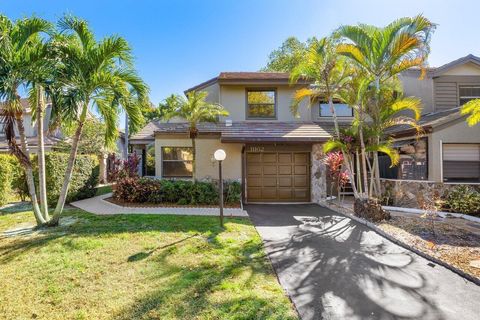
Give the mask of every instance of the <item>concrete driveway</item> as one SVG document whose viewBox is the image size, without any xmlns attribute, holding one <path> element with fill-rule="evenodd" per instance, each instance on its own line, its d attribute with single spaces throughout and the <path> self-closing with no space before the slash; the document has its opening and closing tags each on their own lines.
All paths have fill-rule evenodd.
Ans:
<svg viewBox="0 0 480 320">
<path fill-rule="evenodd" d="M 363 225 L 330 210 L 313 204 L 309 205 L 247 205 L 246 209 L 264 241 L 266 250 L 278 275 L 281 285 L 285 288 L 303 319 L 480 319 L 480 287 L 466 280 L 442 266 L 437 265 L 389 241 Z"/>
</svg>

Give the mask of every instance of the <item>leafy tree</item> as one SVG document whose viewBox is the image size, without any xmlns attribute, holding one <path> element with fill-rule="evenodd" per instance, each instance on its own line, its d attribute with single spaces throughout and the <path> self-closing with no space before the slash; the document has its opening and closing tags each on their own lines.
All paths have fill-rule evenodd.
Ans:
<svg viewBox="0 0 480 320">
<path fill-rule="evenodd" d="M 470 126 L 474 126 L 480 123 L 480 99 L 474 99 L 469 101 L 462 106 L 461 105 L 460 113 L 463 115 L 468 115 L 467 119 L 466 120 L 468 125 Z"/>
<path fill-rule="evenodd" d="M 144 117 L 147 122 L 154 120 L 160 120 L 165 119 L 166 116 L 175 110 L 178 106 L 179 96 L 174 94 L 172 94 L 165 99 L 156 107 L 152 103 L 146 108 L 142 111 Z"/>
<path fill-rule="evenodd" d="M 56 82 L 60 88 L 54 98 L 54 116 L 75 125 L 75 133 L 72 140 L 72 146 L 59 199 L 50 224 L 56 225 L 63 210 L 83 129 L 87 118 L 89 108 L 95 108 L 105 123 L 105 145 L 112 145 L 115 141 L 118 133 L 117 128 L 118 118 L 121 108 L 125 110 L 130 120 L 131 125 L 135 127 L 141 124 L 142 118 L 140 105 L 144 104 L 147 98 L 148 88 L 133 68 L 133 61 L 131 49 L 128 44 L 123 38 L 116 36 L 107 37 L 98 42 L 85 21 L 74 17 L 66 16 L 58 22 L 60 33 L 55 40 L 56 47 L 63 65 L 62 71 L 57 78 Z"/>
<path fill-rule="evenodd" d="M 24 125 L 24 109 L 20 101 L 20 96 L 18 91 L 20 86 L 26 85 L 32 70 L 32 66 L 38 63 L 37 47 L 42 46 L 42 39 L 41 35 L 50 32 L 52 28 L 51 24 L 45 20 L 34 17 L 30 18 L 26 18 L 13 22 L 3 15 L 0 18 L 0 98 L 2 105 L 1 116 L 5 125 L 5 131 L 7 140 L 11 151 L 18 159 L 25 169 L 29 194 L 32 202 L 33 210 L 38 225 L 44 224 L 48 219 L 48 212 L 44 208 L 43 213 L 38 204 L 36 190 L 26 137 Z M 15 126 L 16 126 L 20 137 L 20 146 L 16 140 Z M 43 202 L 45 207 L 47 202 Z"/>
<path fill-rule="evenodd" d="M 315 41 L 315 38 L 310 39 L 305 43 L 301 42 L 295 37 L 288 37 L 282 44 L 278 49 L 276 49 L 269 54 L 269 60 L 266 67 L 260 71 L 286 72 L 290 72 L 302 61 L 303 55 L 307 50 L 309 43 Z"/>
<path fill-rule="evenodd" d="M 167 120 L 173 117 L 178 117 L 185 120 L 189 126 L 188 132 L 192 142 L 192 168 L 193 180 L 196 181 L 196 139 L 198 136 L 198 124 L 204 122 L 217 122 L 219 116 L 228 116 L 229 114 L 222 106 L 216 103 L 210 103 L 206 101 L 209 92 L 199 91 L 201 92 L 193 91 L 188 93 L 187 94 L 187 98 L 180 97 L 176 97 L 172 105 L 176 105 L 178 107 L 166 116 Z"/>
</svg>

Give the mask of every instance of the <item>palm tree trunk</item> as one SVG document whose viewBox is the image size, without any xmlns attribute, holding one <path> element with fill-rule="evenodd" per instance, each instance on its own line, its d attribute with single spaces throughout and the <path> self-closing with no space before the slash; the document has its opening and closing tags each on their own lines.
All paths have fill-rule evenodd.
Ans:
<svg viewBox="0 0 480 320">
<path fill-rule="evenodd" d="M 25 170 L 28 189 L 30 197 L 32 204 L 33 210 L 37 225 L 42 225 L 46 223 L 46 221 L 43 216 L 39 207 L 37 198 L 33 172 L 30 160 L 30 155 L 28 149 L 27 141 L 23 121 L 23 114 L 17 114 L 16 119 L 17 127 L 19 132 L 20 138 L 21 147 L 22 151 L 28 160 L 28 164 L 25 166 Z"/>
<path fill-rule="evenodd" d="M 376 196 L 379 196 L 380 188 L 380 174 L 378 156 L 378 151 L 375 151 L 374 154 L 374 165 L 373 163 L 374 168 L 374 172 L 376 188 Z M 375 80 L 376 89 L 377 93 L 376 104 L 376 111 L 378 114 L 379 110 L 379 103 L 380 97 L 379 99 L 380 87 L 380 80 L 378 76 L 377 76 Z M 379 145 L 380 137 L 376 136 L 376 141 L 377 145 Z M 377 114 L 377 118 L 378 120 L 378 116 Z"/>
<path fill-rule="evenodd" d="M 367 171 L 365 147 L 365 143 L 363 133 L 363 128 L 362 121 L 363 123 L 363 118 L 360 119 L 359 130 L 359 135 L 361 150 L 361 160 L 362 170 L 361 175 L 363 179 L 363 189 L 367 195 L 368 198 L 368 182 Z"/>
<path fill-rule="evenodd" d="M 84 106 L 80 118 L 79 118 L 77 127 L 72 143 L 72 147 L 68 161 L 63 183 L 62 187 L 53 216 L 49 223 L 50 226 L 54 226 L 58 225 L 59 219 L 63 211 L 67 196 L 71 178 L 73 173 L 74 166 L 78 150 L 78 146 L 81 136 L 82 132 L 88 109 L 88 101 Z"/>
<path fill-rule="evenodd" d="M 193 182 L 196 182 L 196 142 L 195 138 L 192 138 L 192 174 Z"/>
<path fill-rule="evenodd" d="M 41 86 L 38 86 L 37 95 L 37 111 L 38 133 L 38 156 L 39 184 L 40 204 L 42 213 L 45 220 L 48 221 L 49 219 L 48 204 L 47 200 L 46 181 L 45 154 L 44 141 L 44 126 L 43 122 L 45 109 L 43 89 Z"/>
</svg>

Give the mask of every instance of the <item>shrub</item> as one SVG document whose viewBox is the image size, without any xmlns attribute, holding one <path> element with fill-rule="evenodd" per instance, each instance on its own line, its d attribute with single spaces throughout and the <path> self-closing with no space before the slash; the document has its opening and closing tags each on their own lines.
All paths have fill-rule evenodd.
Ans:
<svg viewBox="0 0 480 320">
<path fill-rule="evenodd" d="M 9 198 L 12 192 L 11 181 L 12 183 L 12 168 L 11 163 L 10 156 L 4 155 L 0 155 L 0 166 L 1 170 L 0 171 L 0 207 L 8 203 Z"/>
<path fill-rule="evenodd" d="M 460 185 L 453 188 L 449 192 L 445 200 L 445 206 L 452 211 L 455 212 L 480 216 L 480 192 L 474 188 L 470 186 L 464 185 Z"/>
<path fill-rule="evenodd" d="M 219 203 L 218 190 L 218 183 L 209 181 L 197 182 L 194 183 L 190 181 L 180 180 L 159 180 L 145 177 L 141 178 L 135 178 L 129 177 L 118 180 L 113 195 L 115 199 L 125 202 L 132 202 L 141 203 L 145 202 L 152 203 L 175 203 L 181 205 L 215 205 Z M 241 186 L 239 182 L 234 181 L 225 183 L 224 194 L 226 204 L 239 204 L 241 196 Z"/>
</svg>

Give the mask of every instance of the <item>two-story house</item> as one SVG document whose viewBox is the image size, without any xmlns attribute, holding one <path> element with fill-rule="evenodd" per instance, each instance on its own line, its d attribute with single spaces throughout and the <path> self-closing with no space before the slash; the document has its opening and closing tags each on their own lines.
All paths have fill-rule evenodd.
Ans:
<svg viewBox="0 0 480 320">
<path fill-rule="evenodd" d="M 219 103 L 231 114 L 215 124 L 207 123 L 199 125 L 199 135 L 196 145 L 197 150 L 196 179 L 217 178 L 217 166 L 212 154 L 219 148 L 226 150 L 227 157 L 224 163 L 224 178 L 241 180 L 243 188 L 243 201 L 248 202 L 317 202 L 326 196 L 326 170 L 323 161 L 322 144 L 330 138 L 333 132 L 332 116 L 327 105 L 319 101 L 310 108 L 305 101 L 300 106 L 298 119 L 291 114 L 290 107 L 295 90 L 310 83 L 304 82 L 291 86 L 288 73 L 248 72 L 222 72 L 216 77 L 184 91 L 207 91 L 209 101 Z M 401 75 L 406 96 L 416 96 L 421 98 L 425 106 L 420 123 L 424 130 L 421 136 L 407 128 L 397 127 L 391 133 L 398 140 L 394 143 L 401 153 L 401 164 L 392 172 L 386 163 L 381 173 L 391 178 L 418 179 L 441 181 L 467 181 L 480 179 L 480 128 L 469 128 L 459 113 L 459 106 L 470 99 L 480 96 L 480 58 L 468 56 L 438 68 L 429 68 L 427 77 L 421 80 L 419 70 L 410 70 Z M 152 122 L 129 140 L 132 146 L 143 158 L 143 174 L 163 178 L 192 178 L 192 145 L 188 135 L 188 125 L 180 120 L 168 122 Z M 352 109 L 342 104 L 336 104 L 336 110 L 340 120 L 347 123 L 352 120 Z"/>
<path fill-rule="evenodd" d="M 38 138 L 38 125 L 36 121 L 32 121 L 32 111 L 29 105 L 28 99 L 21 99 L 20 101 L 22 106 L 24 110 L 24 124 L 25 132 L 27 139 L 28 146 L 31 153 L 37 153 Z M 51 133 L 45 132 L 45 139 L 44 139 L 46 151 L 51 151 L 53 147 L 58 140 L 62 138 L 61 132 L 57 130 Z M 0 153 L 6 153 L 10 152 L 8 145 L 5 139 L 4 124 L 4 119 L 0 118 Z M 52 104 L 48 103 L 45 108 L 44 125 L 45 130 L 49 129 L 48 128 L 48 124 L 50 120 L 51 105 Z M 16 134 L 18 138 L 18 131 L 16 127 L 15 129 Z M 2 107 L 0 104 L 0 110 Z"/>
</svg>

